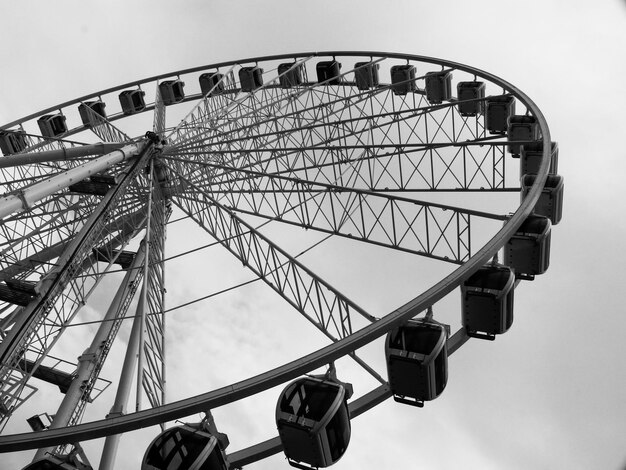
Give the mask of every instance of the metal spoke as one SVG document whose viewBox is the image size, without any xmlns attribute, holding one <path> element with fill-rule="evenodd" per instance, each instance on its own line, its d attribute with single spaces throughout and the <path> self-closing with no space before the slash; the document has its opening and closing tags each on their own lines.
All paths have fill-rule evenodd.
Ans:
<svg viewBox="0 0 626 470">
<path fill-rule="evenodd" d="M 432 203 L 381 193 L 249 171 L 230 170 L 229 177 L 221 184 L 218 175 L 211 178 L 211 187 L 204 189 L 203 178 L 193 178 L 205 172 L 185 170 L 187 181 L 199 181 L 180 197 L 190 198 L 198 188 L 215 195 L 228 207 L 237 211 L 297 225 L 447 261 L 461 263 L 472 255 L 470 227 L 474 219 L 474 232 L 481 226 L 475 224 L 476 219 L 486 219 L 500 222 L 506 220 L 506 216 L 464 209 L 448 205 Z M 201 166 L 224 169 L 221 165 L 206 164 Z M 178 162 L 182 160 L 170 159 Z"/>
<path fill-rule="evenodd" d="M 152 407 L 156 407 L 165 403 L 165 365 L 164 348 L 165 344 L 164 289 L 164 266 L 165 226 L 171 212 L 170 204 L 166 200 L 156 179 L 156 172 L 152 163 L 149 189 L 151 193 L 148 198 L 148 216 L 145 242 L 147 254 L 144 266 L 144 282 L 141 299 L 142 305 L 142 328 L 140 338 L 138 377 L 142 387 L 137 386 L 137 409 L 141 409 L 141 389 L 143 388 Z"/>
<path fill-rule="evenodd" d="M 264 119 L 269 107 L 258 97 L 260 116 L 247 112 L 237 120 L 230 118 L 222 125 L 229 127 L 231 133 L 238 133 L 238 138 L 229 138 L 222 128 L 216 126 L 204 145 L 181 146 L 166 149 L 165 154 L 183 154 L 190 159 L 216 161 L 244 169 L 269 172 L 299 171 L 308 180 L 310 168 L 333 168 L 367 158 L 370 169 L 369 187 L 394 187 L 406 189 L 430 188 L 468 189 L 477 187 L 504 188 L 503 167 L 488 179 L 481 166 L 494 163 L 503 165 L 504 144 L 500 143 L 495 150 L 489 146 L 481 151 L 479 145 L 492 139 L 481 134 L 456 135 L 457 140 L 422 142 L 418 126 L 424 127 L 422 132 L 427 133 L 427 120 L 433 120 L 439 129 L 444 125 L 428 112 L 416 112 L 414 107 L 420 104 L 404 102 L 386 116 L 382 113 L 362 118 L 342 119 L 342 113 L 354 110 L 362 114 L 366 112 L 367 104 L 373 101 L 382 106 L 373 93 L 344 97 L 317 108 L 306 108 L 290 119 L 289 113 Z M 270 101 L 275 107 L 275 112 L 281 111 L 286 104 L 292 104 L 284 95 L 282 108 L 279 100 Z M 472 162 L 477 168 L 467 177 L 461 179 L 468 165 L 472 171 Z M 483 156 L 498 152 L 498 158 L 493 161 Z M 444 157 L 440 150 L 451 148 L 453 153 Z M 401 169 L 399 180 L 394 180 L 395 168 Z M 399 136 L 391 136 L 389 132 L 395 125 Z M 448 112 L 442 117 L 454 116 L 457 111 Z M 389 102 L 396 107 L 396 101 L 389 96 Z M 315 97 L 323 99 L 325 95 L 318 92 Z M 304 126 L 300 123 L 310 121 L 314 124 Z M 485 175 L 479 181 L 475 176 L 480 174 Z M 464 147 L 463 153 L 453 148 Z M 393 149 L 379 154 L 379 150 Z M 341 133 L 336 130 L 346 127 Z M 451 171 L 453 163 L 456 171 Z M 440 160 L 444 164 L 436 165 Z"/>
</svg>

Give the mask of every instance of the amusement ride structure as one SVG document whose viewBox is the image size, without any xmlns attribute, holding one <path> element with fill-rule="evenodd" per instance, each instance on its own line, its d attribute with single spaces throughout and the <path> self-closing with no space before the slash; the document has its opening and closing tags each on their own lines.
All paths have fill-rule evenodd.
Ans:
<svg viewBox="0 0 626 470">
<path fill-rule="evenodd" d="M 538 107 L 518 88 L 491 74 L 466 65 L 429 57 L 379 52 L 323 52 L 252 58 L 173 72 L 107 89 L 57 105 L 0 127 L 0 185 L 0 431 L 0 453 L 37 449 L 28 470 L 88 469 L 98 457 L 87 455 L 80 442 L 104 438 L 99 469 L 113 469 L 120 435 L 150 426 L 162 425 L 144 455 L 141 469 L 235 469 L 283 451 L 291 466 L 316 469 L 334 464 L 348 449 L 352 419 L 391 397 L 401 404 L 419 407 L 443 394 L 448 378 L 448 358 L 469 339 L 493 340 L 513 324 L 513 293 L 520 282 L 529 281 L 548 270 L 551 228 L 562 216 L 563 179 L 558 174 L 558 148 Z M 175 291 L 177 279 L 166 281 L 166 228 L 180 218 L 192 222 L 225 249 L 328 340 L 324 347 L 238 382 L 172 403 L 165 398 L 167 290 Z M 330 239 L 436 263 L 446 270 L 441 279 L 380 315 L 369 312 L 262 229 L 266 223 L 322 236 L 321 245 Z M 285 387 L 276 397 L 275 437 L 231 453 L 224 423 L 216 422 L 211 411 L 278 386 Z M 85 411 L 109 383 L 100 373 L 126 319 L 133 323 L 109 415 L 84 422 Z M 94 293 L 105 305 L 80 358 L 56 358 L 56 349 Z M 8 420 L 19 410 L 27 410 L 41 383 L 55 385 L 60 396 L 56 409 L 27 418 L 32 432 L 6 434 Z M 379 383 L 370 390 L 358 390 L 336 361 L 347 357 Z M 443 322 L 435 305 L 451 293 L 459 299 L 456 325 Z M 379 338 L 387 338 L 380 352 L 387 370 L 380 371 L 358 351 Z M 164 424 L 204 412 L 201 423 Z M 142 406 L 126 409 L 133 387 Z M 119 285 L 106 281 L 116 272 Z"/>
</svg>

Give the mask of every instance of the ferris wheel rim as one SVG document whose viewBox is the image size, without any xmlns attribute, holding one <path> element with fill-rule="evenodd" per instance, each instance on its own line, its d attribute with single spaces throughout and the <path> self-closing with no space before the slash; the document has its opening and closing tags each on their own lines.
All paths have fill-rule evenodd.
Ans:
<svg viewBox="0 0 626 470">
<path fill-rule="evenodd" d="M 356 57 L 377 57 L 429 63 L 454 68 L 489 80 L 521 100 L 529 99 L 523 92 L 510 83 L 487 71 L 461 63 L 435 57 L 411 54 L 379 51 L 336 51 L 314 51 L 250 57 L 242 59 L 223 61 L 196 67 L 187 68 L 148 77 L 107 88 L 51 106 L 5 124 L 0 125 L 0 130 L 7 130 L 14 126 L 51 112 L 117 91 L 159 81 L 166 78 L 242 64 L 263 62 L 286 59 L 294 59 L 310 57 L 339 57 L 343 56 Z M 154 109 L 154 105 L 145 107 L 144 113 Z M 186 100 L 198 99 L 198 94 L 186 98 Z M 68 135 L 85 130 L 85 128 L 80 128 L 66 135 Z M 112 120 L 124 118 L 124 115 L 117 115 Z"/>
<path fill-rule="evenodd" d="M 66 441 L 70 437 L 85 440 L 137 429 L 183 417 L 204 409 L 218 407 L 241 399 L 280 384 L 347 354 L 382 336 L 394 326 L 418 314 L 456 288 L 464 279 L 494 256 L 531 212 L 540 195 L 549 170 L 550 150 L 548 145 L 544 145 L 541 165 L 536 180 L 516 210 L 497 233 L 468 260 L 450 274 L 409 302 L 389 313 L 376 322 L 335 343 L 258 376 L 157 408 L 75 426 L 70 432 L 67 428 L 46 431 L 46 436 L 38 436 L 31 433 L 0 436 L 0 452 L 30 449 Z M 94 93 L 39 112 L 0 127 L 5 129 L 46 113 L 102 94 L 180 74 L 199 71 L 234 64 L 310 56 L 380 56 L 426 62 L 452 67 L 472 73 L 496 83 L 522 101 L 537 119 L 543 141 L 550 142 L 550 135 L 547 123 L 541 111 L 529 97 L 509 83 L 487 72 L 454 62 L 424 56 L 375 52 L 328 51 L 322 52 L 273 55 L 225 62 L 156 76 Z M 255 377 L 262 377 L 259 384 Z M 24 447 L 26 439 L 30 445 Z"/>
</svg>

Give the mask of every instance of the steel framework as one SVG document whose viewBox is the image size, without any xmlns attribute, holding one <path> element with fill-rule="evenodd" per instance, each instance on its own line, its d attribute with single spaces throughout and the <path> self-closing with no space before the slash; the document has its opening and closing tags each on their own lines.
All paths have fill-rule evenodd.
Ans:
<svg viewBox="0 0 626 470">
<path fill-rule="evenodd" d="M 4 429 L 10 417 L 34 395 L 34 384 L 44 370 L 57 373 L 47 381 L 59 386 L 60 376 L 70 384 L 51 426 L 44 432 L 0 436 L 0 452 L 34 449 L 66 456 L 79 441 L 109 436 L 99 468 L 113 468 L 118 434 L 180 418 L 241 400 L 349 355 L 381 384 L 349 404 L 353 418 L 391 395 L 386 379 L 356 352 L 397 325 L 426 311 L 493 258 L 531 213 L 542 192 L 552 159 L 549 128 L 540 110 L 523 92 L 496 76 L 462 64 L 420 56 L 372 52 L 324 52 L 253 58 L 178 71 L 114 87 L 69 101 L 0 127 L 4 156 L 0 161 L 0 181 L 4 194 L 0 202 L 0 426 Z M 254 377 L 178 402 L 166 403 L 165 256 L 166 227 L 173 213 L 193 221 L 312 324 L 330 342 L 323 348 Z M 361 244 L 419 256 L 450 267 L 444 278 L 385 315 L 374 316 L 258 228 L 258 222 L 292 226 Z M 536 119 L 539 138 L 515 143 L 544 142 L 538 176 L 529 192 L 520 199 L 519 166 L 506 150 L 511 141 L 506 134 L 488 132 L 483 112 L 460 113 L 461 101 L 453 94 L 440 101 L 429 100 L 425 72 L 450 72 L 461 80 L 486 82 L 489 94 L 473 101 L 484 103 L 490 95 L 512 96 L 524 113 Z M 126 273 L 75 371 L 65 375 L 44 364 L 99 284 L 118 266 Z M 134 298 L 138 306 L 114 406 L 106 419 L 80 424 L 103 365 Z M 112 104 L 120 90 L 155 88 L 155 100 L 105 116 L 84 105 L 100 99 Z M 199 85 L 175 104 L 163 100 L 163 79 L 184 78 L 189 85 L 209 71 L 217 77 L 208 89 Z M 236 468 L 280 451 L 280 441 L 275 438 L 227 455 L 232 468 Z M 406 93 L 384 75 L 391 66 L 413 64 L 419 73 Z M 316 79 L 316 63 L 323 59 L 340 61 L 348 67 L 332 79 Z M 70 125 L 52 137 L 44 132 L 38 120 L 55 113 Z M 263 82 L 250 89 L 240 78 L 244 65 L 263 67 Z M 364 60 L 381 78 L 362 84 L 357 75 Z M 125 408 L 135 366 L 138 384 L 134 412 Z M 451 337 L 449 349 L 452 354 L 469 338 L 462 327 Z M 185 113 L 179 124 L 168 128 L 169 109 Z M 139 128 L 134 118 L 148 115 L 152 117 Z M 82 104 L 82 122 L 70 118 Z M 150 407 L 142 410 L 144 392 Z M 470 207 L 475 195 L 480 206 Z"/>
</svg>

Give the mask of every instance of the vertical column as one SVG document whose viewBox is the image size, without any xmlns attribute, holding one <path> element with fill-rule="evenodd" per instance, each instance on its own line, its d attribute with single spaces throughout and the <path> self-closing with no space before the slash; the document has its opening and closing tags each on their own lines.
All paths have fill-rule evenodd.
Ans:
<svg viewBox="0 0 626 470">
<path fill-rule="evenodd" d="M 71 420 L 81 403 L 89 399 L 90 393 L 97 378 L 93 376 L 101 366 L 107 356 L 111 341 L 111 336 L 117 333 L 116 320 L 120 320 L 120 315 L 128 297 L 132 297 L 135 292 L 133 286 L 141 274 L 138 270 L 144 261 L 144 250 L 139 250 L 134 259 L 133 263 L 127 272 L 93 339 L 91 344 L 79 358 L 79 364 L 76 375 L 71 384 L 54 416 L 50 429 L 65 427 L 72 424 Z M 37 451 L 35 459 L 43 458 L 47 452 L 51 452 L 53 448 L 42 448 Z"/>
</svg>

